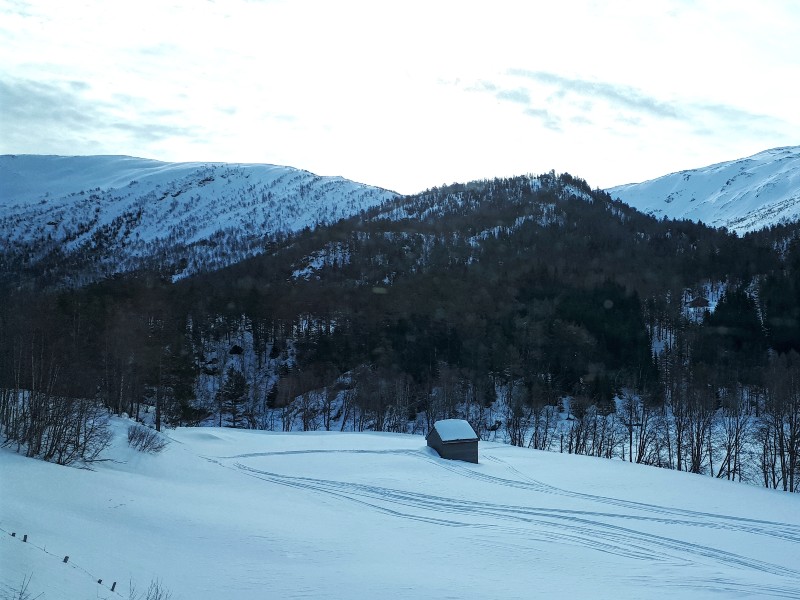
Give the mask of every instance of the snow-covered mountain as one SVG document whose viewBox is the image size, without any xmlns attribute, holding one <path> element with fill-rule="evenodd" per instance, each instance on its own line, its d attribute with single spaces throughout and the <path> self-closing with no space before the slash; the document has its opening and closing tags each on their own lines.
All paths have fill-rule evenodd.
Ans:
<svg viewBox="0 0 800 600">
<path fill-rule="evenodd" d="M 294 168 L 261 164 L 169 163 L 123 156 L 62 157 L 58 156 L 0 155 L 0 250 L 22 257 L 27 265 L 55 256 L 63 265 L 73 256 L 91 257 L 93 277 L 124 271 L 146 264 L 170 265 L 178 276 L 224 266 L 263 250 L 266 239 L 353 215 L 397 196 L 393 192 L 335 177 L 322 177 Z"/>
<path fill-rule="evenodd" d="M 622 185 L 607 190 L 611 195 L 641 211 L 655 216 L 700 221 L 715 227 L 724 227 L 741 234 L 771 225 L 800 219 L 800 146 L 768 150 L 746 158 L 695 169 L 682 171 L 644 182 Z"/>
<path fill-rule="evenodd" d="M 431 204 L 427 195 L 406 199 L 384 189 L 364 185 L 338 177 L 321 177 L 300 169 L 262 164 L 169 163 L 123 156 L 62 157 L 58 156 L 0 155 L 0 274 L 20 283 L 36 279 L 54 285 L 79 285 L 146 266 L 178 278 L 227 266 L 262 252 L 287 234 L 338 220 L 380 205 L 384 209 L 374 217 L 419 219 L 449 211 L 457 214 L 471 207 L 451 207 L 444 197 Z M 610 188 L 609 194 L 652 216 L 696 220 L 742 233 L 776 223 L 800 219 L 800 146 L 766 151 L 749 158 L 673 174 L 649 181 Z"/>
</svg>

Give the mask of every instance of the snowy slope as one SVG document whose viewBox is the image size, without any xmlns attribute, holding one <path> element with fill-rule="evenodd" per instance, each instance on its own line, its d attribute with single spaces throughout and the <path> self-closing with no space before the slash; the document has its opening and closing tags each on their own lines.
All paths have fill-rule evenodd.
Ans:
<svg viewBox="0 0 800 600">
<path fill-rule="evenodd" d="M 26 253 L 37 259 L 56 251 L 90 254 L 101 271 L 125 271 L 150 258 L 185 259 L 187 273 L 226 265 L 263 250 L 265 237 L 292 232 L 321 223 L 333 222 L 397 196 L 392 192 L 352 182 L 339 177 L 322 177 L 294 168 L 258 164 L 168 163 L 122 156 L 95 156 L 77 157 L 0 155 L 0 238 L 6 242 L 2 249 Z"/>
<path fill-rule="evenodd" d="M 170 446 L 159 456 L 135 454 L 123 442 L 125 422 L 117 420 L 118 442 L 106 461 L 89 470 L 67 468 L 23 458 L 7 448 L 0 449 L 0 596 L 31 575 L 30 592 L 45 599 L 126 598 L 130 579 L 141 589 L 156 577 L 179 599 L 325 598 L 364 599 L 588 597 L 595 598 L 800 598 L 800 515 L 797 496 L 698 476 L 596 458 L 548 453 L 485 442 L 480 443 L 480 465 L 440 460 L 419 436 L 367 433 L 277 433 L 207 428 L 174 430 Z"/>
<path fill-rule="evenodd" d="M 724 227 L 742 233 L 782 222 L 800 220 L 800 146 L 768 150 L 750 157 L 701 168 L 674 173 L 649 181 L 618 186 L 607 190 L 612 197 L 617 198 L 641 211 L 655 216 L 700 221 L 715 227 Z"/>
</svg>

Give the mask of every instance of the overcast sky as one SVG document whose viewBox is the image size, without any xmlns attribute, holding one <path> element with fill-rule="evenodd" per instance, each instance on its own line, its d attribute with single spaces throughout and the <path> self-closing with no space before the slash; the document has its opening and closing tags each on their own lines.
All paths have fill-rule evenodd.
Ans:
<svg viewBox="0 0 800 600">
<path fill-rule="evenodd" d="M 595 188 L 640 181 L 673 171 L 746 156 L 775 146 L 800 145 L 800 2 L 789 0 L 506 1 L 204 0 L 185 1 L 151 0 L 0 0 L 0 154 L 124 154 L 170 161 L 266 162 L 303 168 L 324 175 L 337 175 L 407 193 L 450 182 L 557 170 L 583 177 Z"/>
</svg>

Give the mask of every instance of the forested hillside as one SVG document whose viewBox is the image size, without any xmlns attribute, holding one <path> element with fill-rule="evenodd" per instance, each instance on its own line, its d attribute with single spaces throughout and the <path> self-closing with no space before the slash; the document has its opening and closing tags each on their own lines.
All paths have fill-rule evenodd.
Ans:
<svg viewBox="0 0 800 600">
<path fill-rule="evenodd" d="M 800 487 L 800 246 L 798 225 L 783 225 L 741 237 L 688 221 L 655 220 L 568 175 L 548 174 L 447 186 L 389 202 L 354 217 L 264 242 L 267 252 L 223 269 L 173 281 L 173 273 L 140 270 L 78 288 L 45 291 L 35 286 L 5 286 L 0 300 L 2 417 L 6 438 L 18 442 L 32 455 L 43 455 L 50 426 L 43 417 L 52 398 L 97 400 L 114 412 L 155 418 L 156 425 L 209 424 L 271 429 L 330 429 L 423 431 L 437 418 L 464 416 L 483 437 L 539 448 L 612 457 L 798 491 Z"/>
</svg>

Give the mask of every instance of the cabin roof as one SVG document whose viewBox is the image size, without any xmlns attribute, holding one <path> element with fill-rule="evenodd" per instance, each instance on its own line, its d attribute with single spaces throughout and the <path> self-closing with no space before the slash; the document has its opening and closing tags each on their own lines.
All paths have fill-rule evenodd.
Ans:
<svg viewBox="0 0 800 600">
<path fill-rule="evenodd" d="M 702 296 L 700 296 L 690 300 L 686 305 L 693 308 L 704 308 L 710 306 L 709 300 Z"/>
<path fill-rule="evenodd" d="M 458 441 L 477 440 L 478 438 L 471 426 L 466 420 L 458 419 L 446 419 L 435 422 L 434 426 L 442 442 L 451 442 Z"/>
</svg>

